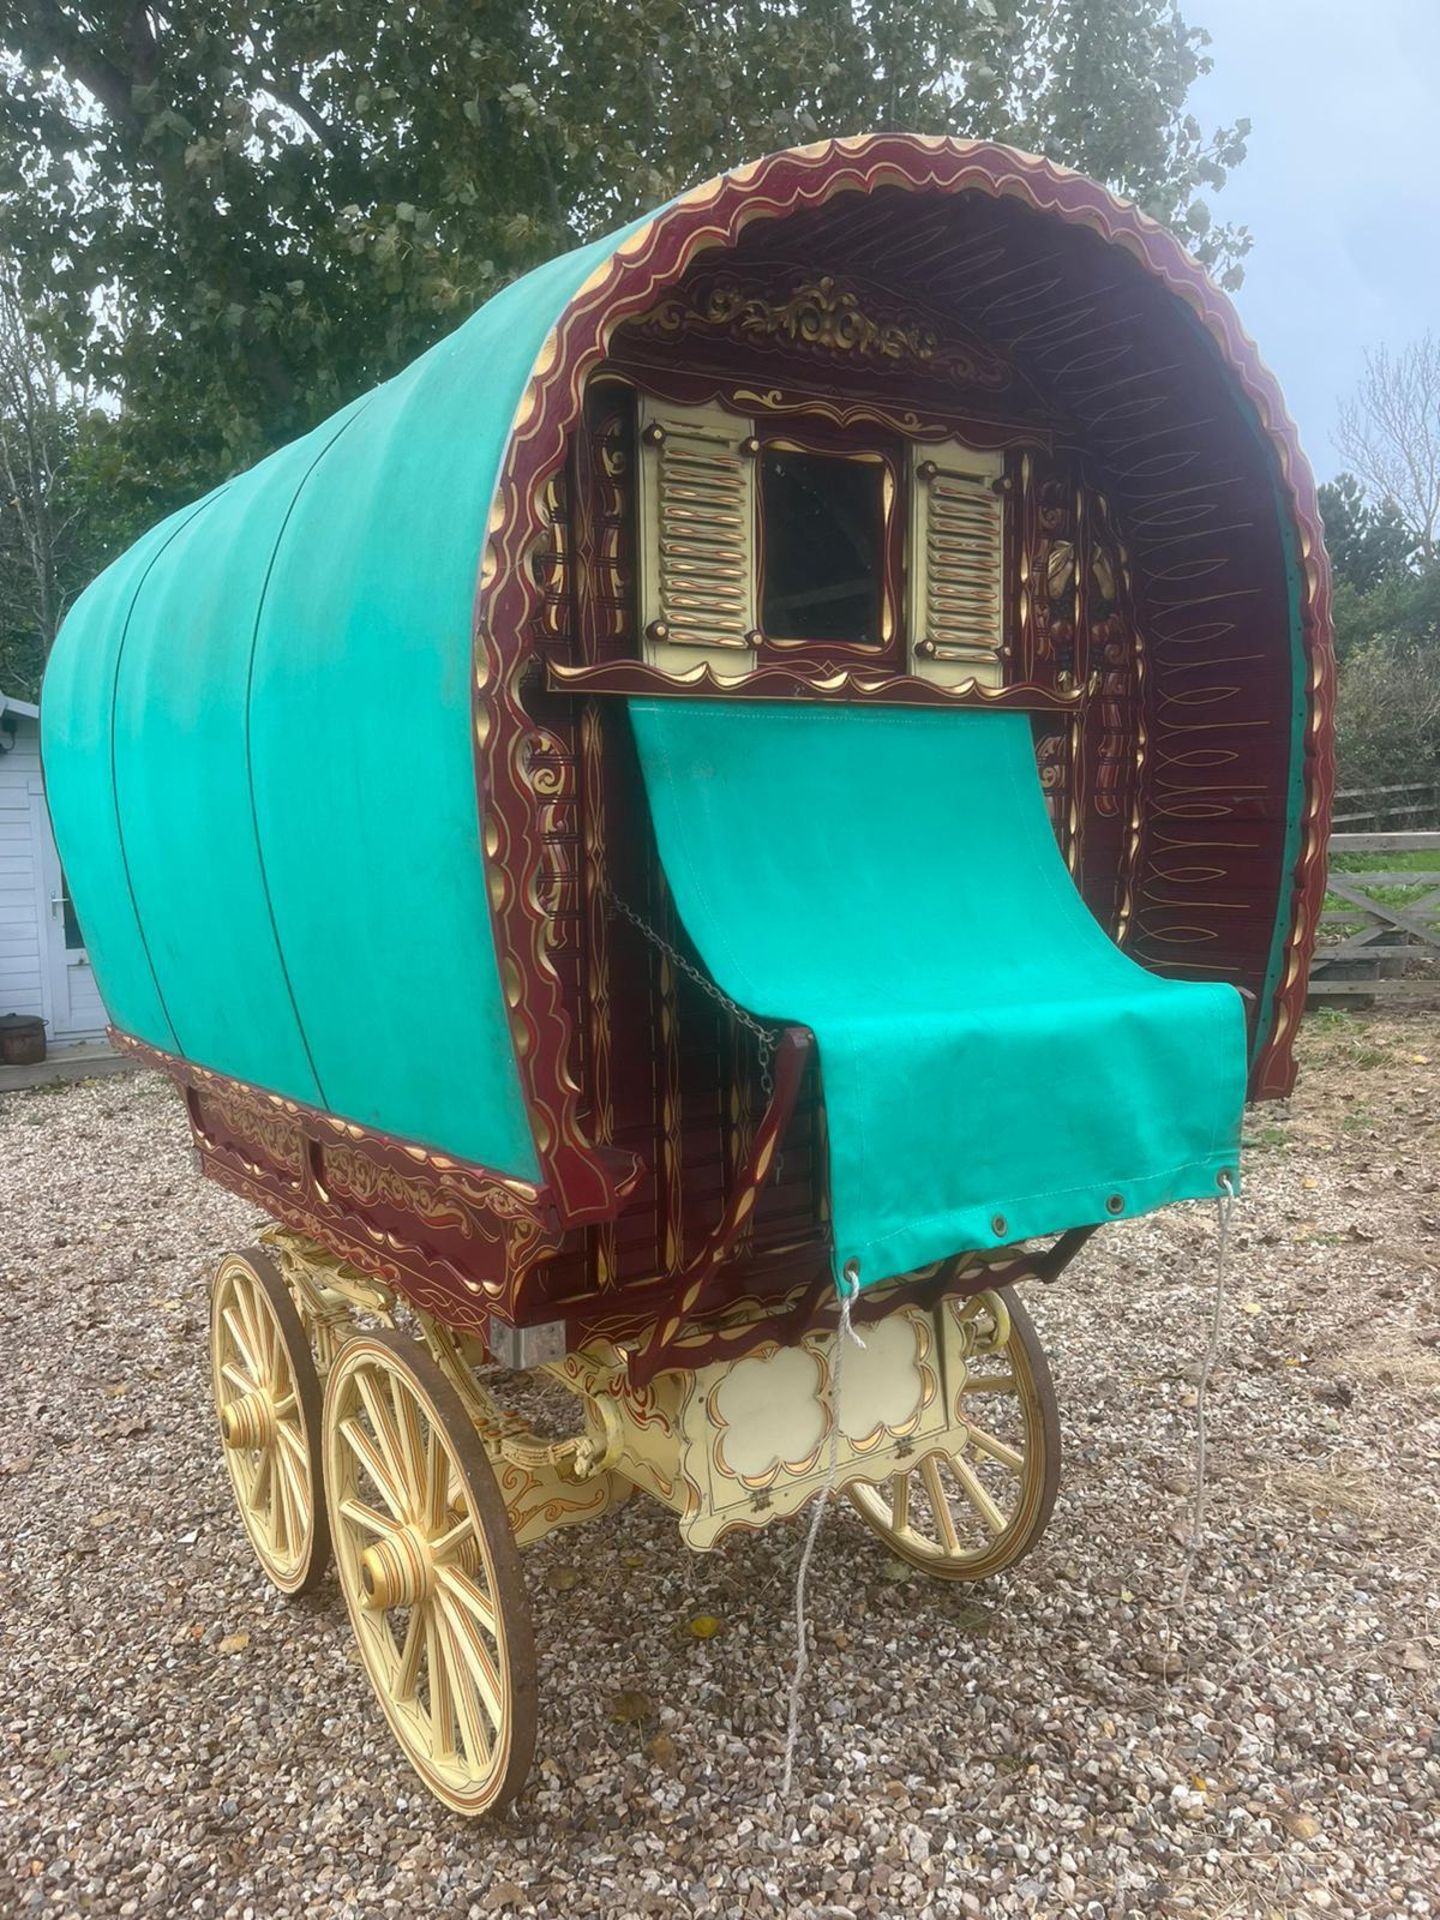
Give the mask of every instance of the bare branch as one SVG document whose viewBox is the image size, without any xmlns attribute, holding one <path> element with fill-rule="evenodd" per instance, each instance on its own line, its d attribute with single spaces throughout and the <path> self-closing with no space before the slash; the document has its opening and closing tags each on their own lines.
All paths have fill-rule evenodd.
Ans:
<svg viewBox="0 0 1440 1920">
<path fill-rule="evenodd" d="M 1341 412 L 1336 439 L 1344 459 L 1380 504 L 1392 503 L 1413 533 L 1424 559 L 1432 562 L 1440 557 L 1440 337 L 1429 333 L 1395 354 L 1385 346 L 1367 354 L 1365 374 L 1354 396 Z"/>
</svg>

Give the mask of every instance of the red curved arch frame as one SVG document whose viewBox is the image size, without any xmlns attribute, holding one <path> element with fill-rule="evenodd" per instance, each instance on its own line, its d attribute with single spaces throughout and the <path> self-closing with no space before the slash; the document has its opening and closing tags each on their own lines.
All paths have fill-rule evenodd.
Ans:
<svg viewBox="0 0 1440 1920">
<path fill-rule="evenodd" d="M 940 138 L 879 135 L 814 144 L 746 165 L 692 190 L 631 233 L 581 289 L 551 333 L 516 412 L 492 507 L 477 593 L 474 647 L 474 712 L 478 796 L 490 865 L 492 917 L 511 1028 L 545 1179 L 567 1225 L 612 1217 L 634 1169 L 627 1158 L 587 1142 L 580 1117 L 572 1027 L 550 942 L 548 828 L 578 798 L 578 768 L 561 743 L 543 732 L 527 712 L 521 686 L 528 650 L 518 642 L 538 616 L 540 591 L 526 557 L 544 534 L 543 487 L 560 462 L 591 369 L 603 358 L 615 326 L 643 309 L 703 251 L 731 245 L 748 224 L 883 186 L 938 193 L 985 192 L 1091 230 L 1138 261 L 1204 327 L 1272 447 L 1298 562 L 1300 639 L 1308 665 L 1303 747 L 1303 802 L 1289 903 L 1289 922 L 1269 1027 L 1252 1072 L 1252 1094 L 1275 1097 L 1288 1091 L 1294 1076 L 1292 1056 L 1325 881 L 1325 845 L 1333 786 L 1330 585 L 1313 478 L 1278 388 L 1229 303 L 1171 235 L 1135 208 L 1080 175 L 1011 149 Z"/>
</svg>

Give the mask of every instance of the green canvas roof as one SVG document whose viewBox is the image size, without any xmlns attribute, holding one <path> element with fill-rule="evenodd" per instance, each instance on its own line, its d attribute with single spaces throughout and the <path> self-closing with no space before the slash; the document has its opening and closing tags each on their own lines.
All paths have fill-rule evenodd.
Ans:
<svg viewBox="0 0 1440 1920">
<path fill-rule="evenodd" d="M 471 727 L 471 624 L 487 515 L 515 409 L 547 333 L 618 235 L 548 263 L 508 288 L 395 379 L 147 534 L 88 588 L 64 624 L 46 676 L 42 732 L 50 806 L 102 996 L 117 1027 L 157 1047 L 364 1124 L 529 1179 L 539 1172 L 501 1000 L 479 837 Z"/>
</svg>

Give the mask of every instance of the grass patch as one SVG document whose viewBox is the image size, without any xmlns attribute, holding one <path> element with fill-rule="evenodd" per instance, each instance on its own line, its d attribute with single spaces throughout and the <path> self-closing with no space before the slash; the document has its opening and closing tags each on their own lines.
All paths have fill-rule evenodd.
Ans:
<svg viewBox="0 0 1440 1920">
<path fill-rule="evenodd" d="M 1436 883 L 1440 883 L 1440 850 L 1423 850 L 1410 852 L 1378 853 L 1342 853 L 1332 854 L 1329 864 L 1332 871 L 1343 873 L 1359 873 L 1389 871 L 1399 872 L 1434 873 Z"/>
<path fill-rule="evenodd" d="M 1410 1496 L 1395 1492 L 1365 1461 L 1338 1456 L 1323 1464 L 1287 1466 L 1264 1476 L 1263 1485 L 1271 1497 L 1286 1507 L 1298 1508 L 1323 1519 L 1336 1514 L 1401 1535 L 1415 1531 L 1421 1519 Z"/>
<path fill-rule="evenodd" d="M 1312 1032 L 1331 1038 L 1339 1038 L 1353 1035 L 1358 1029 L 1358 1022 L 1353 1014 L 1342 1009 L 1320 1008 L 1305 1015 L 1305 1024 Z"/>
</svg>

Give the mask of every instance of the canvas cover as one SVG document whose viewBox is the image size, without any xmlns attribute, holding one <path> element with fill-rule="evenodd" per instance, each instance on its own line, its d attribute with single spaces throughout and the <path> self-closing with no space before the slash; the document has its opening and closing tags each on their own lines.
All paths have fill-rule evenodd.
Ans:
<svg viewBox="0 0 1440 1920">
<path fill-rule="evenodd" d="M 1218 1193 L 1222 1171 L 1236 1179 L 1247 1061 L 1243 1001 L 1230 985 L 1161 979 L 1114 946 L 1077 894 L 1048 822 L 1026 715 L 982 710 L 936 711 L 655 699 L 631 701 L 630 710 L 663 866 L 683 923 L 719 986 L 757 1016 L 810 1026 L 818 1042 L 827 1123 L 835 1274 L 856 1261 L 863 1286 L 946 1257 Z"/>
</svg>

